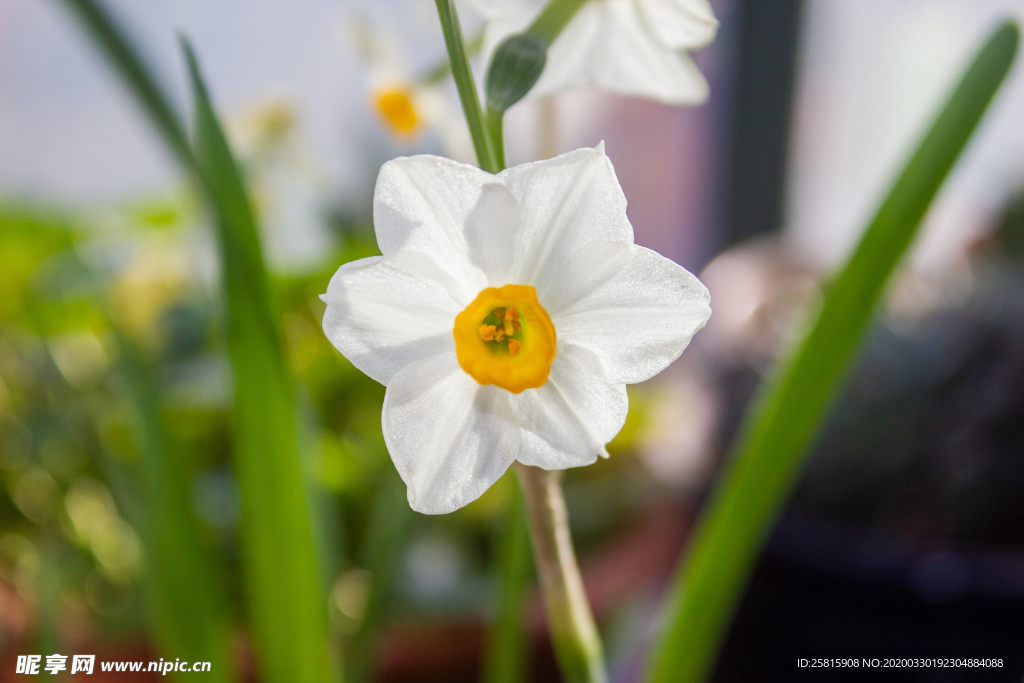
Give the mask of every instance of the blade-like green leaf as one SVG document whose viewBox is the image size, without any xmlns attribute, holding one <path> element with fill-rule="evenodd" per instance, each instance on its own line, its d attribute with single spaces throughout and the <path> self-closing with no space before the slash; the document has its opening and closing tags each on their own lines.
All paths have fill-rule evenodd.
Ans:
<svg viewBox="0 0 1024 683">
<path fill-rule="evenodd" d="M 146 572 L 145 586 L 153 630 L 164 658 L 211 662 L 211 669 L 205 676 L 220 683 L 234 680 L 231 664 L 224 595 L 216 587 L 212 562 L 191 508 L 188 480 L 163 424 L 158 389 L 151 370 L 128 340 L 117 334 L 121 365 L 128 384 L 133 406 L 139 418 L 141 439 L 139 477 L 144 505 L 134 506 L 134 522 L 139 530 L 144 549 Z"/>
<path fill-rule="evenodd" d="M 484 659 L 482 679 L 485 683 L 521 683 L 527 679 L 528 641 L 525 619 L 527 591 L 532 573 L 532 554 L 525 505 L 516 485 L 509 516 L 505 522 L 498 555 L 500 576 L 500 593 L 496 601 L 499 609 L 497 617 L 488 634 Z"/>
<path fill-rule="evenodd" d="M 1020 34 L 1015 24 L 1005 23 L 988 39 L 880 206 L 853 255 L 828 290 L 818 314 L 794 352 L 778 365 L 753 405 L 740 435 L 730 464 L 696 530 L 667 604 L 665 629 L 653 653 L 649 680 L 658 683 L 696 683 L 708 675 L 731 617 L 758 554 L 799 473 L 803 461 L 840 386 L 890 274 L 911 243 L 921 219 L 975 129 L 1013 62 Z"/>
<path fill-rule="evenodd" d="M 295 406 L 271 309 L 268 285 L 254 218 L 234 160 L 212 109 L 190 51 L 186 49 L 191 69 L 196 105 L 197 150 L 193 156 L 185 130 L 159 83 L 125 35 L 95 0 L 64 0 L 112 64 L 183 166 L 193 171 L 216 214 L 227 308 L 228 342 L 234 376 L 235 459 L 242 495 L 244 560 L 254 633 L 263 680 L 274 682 L 308 681 L 319 683 L 336 679 L 336 668 L 327 665 L 326 604 L 321 595 L 315 553 L 297 451 Z"/>
<path fill-rule="evenodd" d="M 202 186 L 215 213 L 226 310 L 226 334 L 234 385 L 234 458 L 242 502 L 241 528 L 245 577 L 261 679 L 273 683 L 323 683 L 332 679 L 327 646 L 326 601 L 323 596 L 297 445 L 296 407 L 290 377 L 286 370 L 255 219 L 239 170 L 214 112 L 194 55 L 184 42 L 195 103 L 195 159 Z"/>
</svg>

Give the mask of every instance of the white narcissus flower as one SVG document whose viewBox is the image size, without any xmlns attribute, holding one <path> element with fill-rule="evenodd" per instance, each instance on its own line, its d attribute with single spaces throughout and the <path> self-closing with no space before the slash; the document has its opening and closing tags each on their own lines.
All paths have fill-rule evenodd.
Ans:
<svg viewBox="0 0 1024 683">
<path fill-rule="evenodd" d="M 542 96 L 585 85 L 594 85 L 620 95 L 650 99 L 672 105 L 690 105 L 704 102 L 708 93 L 707 82 L 686 51 L 705 47 L 715 38 L 718 24 L 707 0 L 589 0 L 580 9 L 550 47 L 545 68 L 531 95 Z M 478 8 L 488 19 L 485 38 L 485 54 L 492 54 L 495 47 L 505 38 L 528 28 L 546 4 L 548 0 L 512 0 L 505 2 L 474 0 Z"/>
<path fill-rule="evenodd" d="M 437 135 L 446 153 L 456 158 L 471 160 L 475 157 L 469 132 L 459 113 L 438 82 L 430 82 L 414 75 L 408 55 L 398 37 L 368 22 L 353 16 L 347 24 L 348 42 L 366 64 L 366 70 L 369 107 L 393 139 L 405 143 L 413 142 L 430 130 Z"/>
<path fill-rule="evenodd" d="M 333 344 L 360 370 L 387 386 L 381 419 L 385 441 L 415 510 L 433 514 L 450 512 L 478 498 L 515 461 L 552 470 L 592 464 L 622 427 L 628 408 L 626 385 L 651 378 L 679 356 L 710 315 L 710 294 L 697 278 L 672 261 L 634 243 L 624 195 L 602 145 L 511 168 L 496 175 L 447 159 L 428 155 L 394 159 L 383 165 L 376 184 L 373 209 L 376 235 L 382 255 L 342 265 L 329 283 L 323 327 Z"/>
</svg>

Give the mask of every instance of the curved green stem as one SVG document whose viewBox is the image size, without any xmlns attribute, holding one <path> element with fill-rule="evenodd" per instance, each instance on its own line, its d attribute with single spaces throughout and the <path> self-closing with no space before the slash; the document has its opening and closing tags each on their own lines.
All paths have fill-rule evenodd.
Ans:
<svg viewBox="0 0 1024 683">
<path fill-rule="evenodd" d="M 600 638 L 585 592 L 572 544 L 566 507 L 561 486 L 561 471 L 549 471 L 516 463 L 517 470 L 526 503 L 534 555 L 555 651 L 563 676 L 568 683 L 603 683 L 607 681 Z"/>
</svg>

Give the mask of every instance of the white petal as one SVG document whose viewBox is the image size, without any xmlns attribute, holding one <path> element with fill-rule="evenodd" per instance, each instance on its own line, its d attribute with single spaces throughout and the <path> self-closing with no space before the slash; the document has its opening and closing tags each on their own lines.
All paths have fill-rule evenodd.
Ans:
<svg viewBox="0 0 1024 683">
<path fill-rule="evenodd" d="M 627 383 L 641 382 L 660 372 L 681 354 L 694 334 L 703 327 L 710 315 L 710 294 L 695 276 L 670 260 L 646 248 L 634 246 L 631 262 L 619 275 L 552 319 L 559 339 L 586 347 L 597 354 L 610 379 Z"/>
<path fill-rule="evenodd" d="M 610 161 L 604 153 L 603 144 L 593 149 L 581 149 L 547 160 L 520 165 L 501 172 L 498 176 L 519 203 L 522 221 L 517 236 L 513 277 L 516 282 L 533 285 L 540 290 L 545 289 L 544 276 L 556 269 L 584 245 L 593 241 L 633 242 L 632 228 L 626 216 L 626 201 Z"/>
<path fill-rule="evenodd" d="M 464 506 L 482 495 L 507 469 L 519 452 L 520 430 L 509 403 L 509 393 L 496 387 L 479 385 L 459 367 L 454 353 L 445 353 L 407 366 L 395 375 L 386 392 L 382 412 L 382 427 L 387 448 L 400 475 L 408 488 L 408 500 L 413 509 L 426 514 L 444 514 Z"/>
<path fill-rule="evenodd" d="M 545 69 L 530 94 L 535 97 L 544 96 L 589 84 L 595 84 L 603 61 L 605 48 L 609 40 L 606 2 L 587 2 L 576 14 L 549 48 Z"/>
<path fill-rule="evenodd" d="M 634 2 L 607 2 L 607 20 L 614 30 L 609 29 L 601 60 L 594 62 L 594 80 L 598 86 L 623 95 L 648 98 L 667 104 L 680 105 L 701 103 L 707 98 L 708 87 L 705 79 L 687 54 L 662 45 L 642 21 Z"/>
<path fill-rule="evenodd" d="M 523 430 L 518 459 L 522 463 L 549 469 L 562 469 L 592 464 L 599 455 L 607 455 L 604 446 L 622 429 L 628 410 L 628 399 L 625 384 L 608 381 L 597 355 L 581 347 L 559 341 L 557 354 L 548 380 L 543 386 L 511 396 L 511 402 Z"/>
<path fill-rule="evenodd" d="M 641 15 L 635 0 L 604 0 L 600 2 L 589 2 L 580 10 L 550 48 L 547 67 L 531 93 L 534 97 L 547 95 L 586 84 L 593 84 L 621 95 L 646 98 L 673 105 L 694 104 L 704 101 L 707 96 L 707 83 L 688 55 L 666 44 L 660 34 L 651 29 L 647 18 Z M 671 3 L 677 0 L 660 0 Z"/>
<path fill-rule="evenodd" d="M 520 221 L 520 208 L 516 198 L 500 183 L 491 183 L 484 186 L 476 205 L 466 219 L 465 232 L 471 262 L 483 270 L 490 285 L 499 286 L 509 283 L 514 258 L 516 237 Z"/>
<path fill-rule="evenodd" d="M 542 284 L 537 288 L 538 297 L 550 316 L 556 316 L 619 274 L 631 260 L 633 255 L 633 243 L 627 242 L 594 241 L 584 245 L 571 256 L 560 263 L 558 267 L 547 270 L 540 279 Z"/>
<path fill-rule="evenodd" d="M 713 40 L 718 24 L 705 0 L 600 0 L 584 4 L 549 49 L 546 68 L 530 93 L 531 97 L 546 96 L 577 87 L 591 84 L 622 95 L 651 99 L 673 105 L 697 104 L 706 100 L 708 88 L 706 81 L 689 56 L 679 49 L 700 47 Z M 484 53 L 487 59 L 503 38 L 529 27 L 538 12 L 520 8 L 516 11 L 500 12 L 488 23 L 485 33 Z"/>
<path fill-rule="evenodd" d="M 481 54 L 481 62 L 488 66 L 495 49 L 503 40 L 511 35 L 523 32 L 530 26 L 543 9 L 546 3 L 544 0 L 478 0 L 479 4 L 478 11 L 488 19 L 485 26 Z"/>
<path fill-rule="evenodd" d="M 710 43 L 716 35 L 718 24 L 708 0 L 634 0 L 637 4 L 648 28 L 667 47 L 678 49 L 697 49 Z"/>
<path fill-rule="evenodd" d="M 468 304 L 486 284 L 486 276 L 480 268 L 472 263 L 465 233 L 466 220 L 476 207 L 485 186 L 498 183 L 494 176 L 470 165 L 431 155 L 396 158 L 382 165 L 376 184 L 373 208 L 375 229 L 378 245 L 383 255 L 407 268 L 422 269 L 423 274 L 444 281 L 456 300 Z M 403 262 L 398 255 L 411 251 L 425 256 L 412 263 Z"/>
<path fill-rule="evenodd" d="M 454 320 L 460 309 L 440 284 L 430 279 L 400 269 L 383 257 L 370 257 L 342 265 L 332 278 L 323 299 L 328 304 L 322 324 L 326 335 L 340 352 L 360 370 L 375 380 L 387 385 L 396 372 L 408 364 L 444 351 L 454 349 L 453 328 Z"/>
</svg>

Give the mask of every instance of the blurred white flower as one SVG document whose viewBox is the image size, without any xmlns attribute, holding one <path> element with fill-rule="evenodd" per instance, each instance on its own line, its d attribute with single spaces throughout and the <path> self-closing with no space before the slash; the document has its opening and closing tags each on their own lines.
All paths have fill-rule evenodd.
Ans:
<svg viewBox="0 0 1024 683">
<path fill-rule="evenodd" d="M 691 105 L 703 102 L 708 96 L 707 82 L 687 52 L 706 46 L 716 35 L 718 23 L 707 0 L 588 0 L 550 47 L 545 68 L 531 95 L 542 96 L 585 85 L 594 85 L 620 95 L 650 99 L 672 105 Z M 504 38 L 528 28 L 546 4 L 548 0 L 473 0 L 479 11 L 489 18 L 485 36 L 485 54 L 489 55 Z"/>
<path fill-rule="evenodd" d="M 300 270 L 319 264 L 335 245 L 325 217 L 328 189 L 326 175 L 307 153 L 294 106 L 286 97 L 268 97 L 251 103 L 229 118 L 227 124 L 229 136 L 245 169 L 266 245 L 266 255 L 273 268 L 286 271 Z"/>
<path fill-rule="evenodd" d="M 400 157 L 382 166 L 374 196 L 374 226 L 382 255 L 342 265 L 329 284 L 323 326 L 329 339 L 357 368 L 387 386 L 381 422 L 388 450 L 407 487 L 410 506 L 423 513 L 448 513 L 476 499 L 516 461 L 550 470 L 592 464 L 622 427 L 629 407 L 625 384 L 645 381 L 677 358 L 710 315 L 709 294 L 697 278 L 673 262 L 634 243 L 623 192 L 601 145 L 490 174 L 471 166 L 435 156 Z"/>
<path fill-rule="evenodd" d="M 398 37 L 368 22 L 353 18 L 347 24 L 349 42 L 366 65 L 368 104 L 375 115 L 394 140 L 401 142 L 414 142 L 429 131 L 436 134 L 448 156 L 469 161 L 475 159 L 471 138 L 459 110 L 441 85 L 444 73 L 417 76 L 410 65 L 410 61 Z"/>
</svg>

